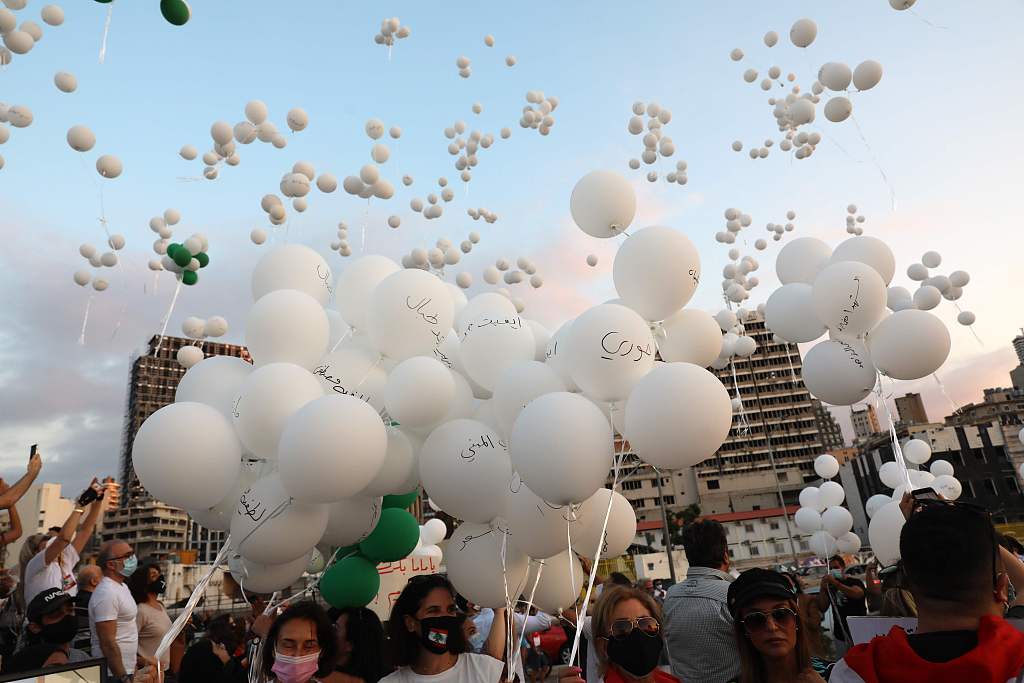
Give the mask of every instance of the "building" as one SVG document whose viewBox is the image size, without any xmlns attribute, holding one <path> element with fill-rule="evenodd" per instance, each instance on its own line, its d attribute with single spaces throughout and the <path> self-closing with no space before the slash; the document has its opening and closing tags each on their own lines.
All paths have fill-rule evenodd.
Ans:
<svg viewBox="0 0 1024 683">
<path fill-rule="evenodd" d="M 1013 346 L 1018 359 L 1018 366 L 1011 371 L 1010 374 L 1012 385 L 1015 389 L 1024 390 L 1024 328 L 1022 328 L 1022 334 L 1015 337 L 1012 341 Z"/>
<path fill-rule="evenodd" d="M 103 540 L 120 539 L 130 543 L 140 557 L 154 557 L 160 559 L 174 557 L 180 560 L 193 560 L 196 556 L 213 558 L 226 537 L 225 532 L 204 529 L 190 520 L 186 512 L 153 499 L 140 483 L 132 465 L 132 448 L 135 436 L 142 424 L 153 412 L 174 401 L 176 388 L 185 371 L 175 357 L 182 346 L 194 344 L 194 339 L 153 335 L 144 350 L 132 358 L 120 463 L 120 507 L 106 516 L 103 529 Z M 226 355 L 252 362 L 245 347 L 206 340 L 201 344 L 205 356 Z"/>
<path fill-rule="evenodd" d="M 120 484 L 111 476 L 107 476 L 101 482 L 104 488 L 104 512 L 108 513 L 116 509 L 120 506 L 121 490 Z"/>
<path fill-rule="evenodd" d="M 642 461 L 629 450 L 628 442 L 617 439 L 615 448 L 617 453 L 625 451 L 620 469 L 618 490 L 630 503 L 635 511 L 638 522 L 656 522 L 660 526 L 662 522 L 662 502 L 669 520 L 677 512 L 698 500 L 696 494 L 696 481 L 691 468 L 682 468 L 673 472 L 660 472 L 652 466 Z M 610 473 L 606 486 L 611 487 L 613 477 Z M 659 492 L 659 479 L 661 487 Z"/>
<path fill-rule="evenodd" d="M 1018 436 L 1024 424 L 1024 388 L 990 388 L 984 390 L 982 402 L 964 405 L 944 420 L 947 425 L 986 425 L 991 429 L 1000 431 L 1011 460 L 1017 469 L 1024 463 L 1024 445 Z"/>
<path fill-rule="evenodd" d="M 900 422 L 908 424 L 925 424 L 929 422 L 921 395 L 918 393 L 908 393 L 903 396 L 895 398 L 895 402 Z"/>
<path fill-rule="evenodd" d="M 845 446 L 845 440 L 840 425 L 831 412 L 819 399 L 812 399 L 812 406 L 824 449 L 830 453 Z"/>
<path fill-rule="evenodd" d="M 739 394 L 743 406 L 734 416 L 733 425 L 726 440 L 714 456 L 693 468 L 702 516 L 781 508 L 780 491 L 786 505 L 795 504 L 800 491 L 806 483 L 815 479 L 813 459 L 825 451 L 813 400 L 801 378 L 801 360 L 797 345 L 777 342 L 765 327 L 762 317 L 754 315 L 744 322 L 746 334 L 756 340 L 758 348 L 749 358 L 735 358 L 730 366 L 715 372 L 733 397 Z"/>
<path fill-rule="evenodd" d="M 23 531 L 20 538 L 2 549 L 6 554 L 3 560 L 3 567 L 17 567 L 19 554 L 26 539 L 33 534 L 46 532 L 50 527 L 63 525 L 74 509 L 76 502 L 63 497 L 61 484 L 47 482 L 33 485 L 16 504 L 16 509 L 21 521 Z M 3 528 L 9 528 L 6 523 Z"/>
<path fill-rule="evenodd" d="M 878 419 L 874 406 L 870 404 L 866 404 L 861 408 L 857 408 L 851 407 L 851 419 L 856 439 L 865 439 L 882 431 Z"/>
</svg>

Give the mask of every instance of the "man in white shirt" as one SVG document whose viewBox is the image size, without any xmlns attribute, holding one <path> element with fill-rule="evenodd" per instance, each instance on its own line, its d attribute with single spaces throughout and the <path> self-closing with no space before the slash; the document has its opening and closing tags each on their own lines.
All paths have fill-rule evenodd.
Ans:
<svg viewBox="0 0 1024 683">
<path fill-rule="evenodd" d="M 95 478 L 92 485 L 85 489 L 79 497 L 74 508 L 57 535 L 48 541 L 42 550 L 33 557 L 26 566 L 24 595 L 26 604 L 31 602 L 36 595 L 56 587 L 74 598 L 78 591 L 74 569 L 80 558 L 80 554 L 91 537 L 102 509 L 102 495 L 96 487 Z M 89 510 L 83 523 L 78 526 L 87 506 Z"/>
<path fill-rule="evenodd" d="M 119 682 L 130 682 L 135 668 L 138 643 L 137 606 L 125 581 L 137 569 L 138 561 L 130 545 L 123 541 L 114 540 L 102 544 L 97 563 L 105 574 L 93 594 L 88 606 L 92 655 L 96 657 L 105 657 L 113 679 Z"/>
</svg>

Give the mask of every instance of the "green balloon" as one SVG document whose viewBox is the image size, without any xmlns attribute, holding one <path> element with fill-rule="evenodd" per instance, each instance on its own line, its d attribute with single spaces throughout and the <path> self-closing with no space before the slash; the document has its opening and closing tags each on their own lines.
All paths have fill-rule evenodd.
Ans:
<svg viewBox="0 0 1024 683">
<path fill-rule="evenodd" d="M 184 271 L 182 274 L 182 282 L 186 285 L 195 285 L 198 280 L 198 274 L 194 271 Z"/>
<path fill-rule="evenodd" d="M 419 540 L 419 526 L 415 518 L 405 510 L 396 508 L 384 508 L 376 526 L 369 536 L 360 543 L 360 552 L 374 562 L 393 562 L 407 557 L 415 548 Z"/>
<path fill-rule="evenodd" d="M 167 256 L 173 260 L 175 255 L 182 245 L 178 243 L 169 243 L 167 247 L 166 252 Z"/>
<path fill-rule="evenodd" d="M 414 502 L 419 493 L 419 488 L 406 494 L 389 495 L 383 496 L 382 508 L 395 508 L 406 509 Z"/>
<path fill-rule="evenodd" d="M 374 563 L 362 556 L 355 555 L 338 561 L 326 570 L 319 585 L 322 596 L 326 602 L 336 608 L 363 607 L 370 603 L 377 595 L 380 585 L 380 578 Z"/>
<path fill-rule="evenodd" d="M 170 24 L 177 26 L 182 26 L 190 19 L 191 13 L 190 7 L 185 0 L 161 0 L 160 5 L 160 9 L 163 16 Z"/>
<path fill-rule="evenodd" d="M 176 250 L 173 256 L 171 257 L 178 266 L 183 268 L 187 267 L 193 258 L 186 248 L 182 247 Z"/>
<path fill-rule="evenodd" d="M 208 265 L 210 260 L 208 254 L 204 252 L 201 252 L 194 256 L 200 264 L 200 268 L 204 268 Z"/>
</svg>

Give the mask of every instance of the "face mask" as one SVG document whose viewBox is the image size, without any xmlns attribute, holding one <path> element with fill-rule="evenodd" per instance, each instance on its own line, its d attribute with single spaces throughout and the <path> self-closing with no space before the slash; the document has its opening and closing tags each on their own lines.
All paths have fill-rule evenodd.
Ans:
<svg viewBox="0 0 1024 683">
<path fill-rule="evenodd" d="M 307 655 L 294 657 L 281 654 L 275 650 L 275 659 L 272 670 L 280 683 L 306 683 L 316 672 L 319 668 L 320 651 Z"/>
<path fill-rule="evenodd" d="M 57 645 L 62 645 L 68 643 L 73 640 L 77 632 L 78 626 L 76 616 L 72 614 L 64 616 L 59 622 L 41 625 L 40 638 L 47 643 Z"/>
<path fill-rule="evenodd" d="M 135 572 L 138 567 L 138 559 L 134 554 L 124 560 L 124 564 L 122 568 L 118 570 L 120 574 L 126 578 L 130 577 Z"/>
<path fill-rule="evenodd" d="M 652 636 L 645 634 L 638 629 L 634 629 L 627 637 L 622 639 L 610 638 L 607 642 L 607 653 L 609 660 L 633 676 L 639 678 L 648 675 L 657 667 L 663 647 L 663 641 L 660 634 Z"/>
<path fill-rule="evenodd" d="M 443 654 L 450 651 L 453 645 L 458 642 L 462 632 L 462 619 L 457 616 L 440 616 L 438 617 L 430 617 L 420 620 L 420 642 L 428 651 L 437 654 Z"/>
<path fill-rule="evenodd" d="M 831 575 L 835 578 L 838 579 L 842 578 L 843 573 L 841 569 L 834 569 L 830 570 Z"/>
<path fill-rule="evenodd" d="M 166 592 L 166 582 L 164 577 L 160 576 L 156 581 L 151 582 L 147 588 L 148 593 L 158 594 L 162 594 Z"/>
</svg>

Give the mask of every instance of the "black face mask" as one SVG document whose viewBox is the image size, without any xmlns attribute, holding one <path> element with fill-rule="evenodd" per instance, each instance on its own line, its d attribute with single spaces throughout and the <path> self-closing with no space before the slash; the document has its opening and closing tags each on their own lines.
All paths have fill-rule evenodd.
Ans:
<svg viewBox="0 0 1024 683">
<path fill-rule="evenodd" d="M 77 633 L 78 625 L 76 616 L 72 614 L 64 616 L 59 622 L 41 625 L 40 636 L 43 641 L 50 644 L 61 645 L 71 642 Z"/>
<path fill-rule="evenodd" d="M 466 648 L 461 646 L 464 642 L 462 627 L 463 623 L 463 618 L 459 616 L 441 616 L 437 617 L 428 617 L 420 620 L 420 643 L 430 652 L 436 654 L 442 654 L 453 651 L 458 652 Z"/>
<path fill-rule="evenodd" d="M 155 594 L 164 594 L 166 591 L 166 582 L 164 576 L 159 576 L 158 579 L 150 583 L 147 588 L 147 592 Z"/>
<path fill-rule="evenodd" d="M 628 636 L 622 639 L 610 638 L 607 642 L 607 653 L 609 660 L 631 675 L 638 678 L 648 675 L 657 667 L 663 647 L 663 641 L 660 634 L 648 635 L 635 628 Z"/>
</svg>

